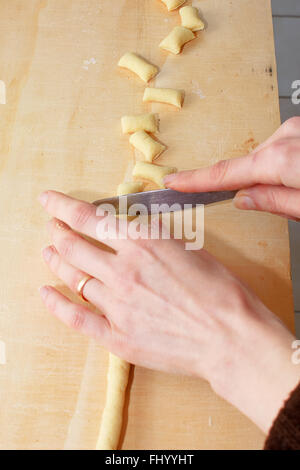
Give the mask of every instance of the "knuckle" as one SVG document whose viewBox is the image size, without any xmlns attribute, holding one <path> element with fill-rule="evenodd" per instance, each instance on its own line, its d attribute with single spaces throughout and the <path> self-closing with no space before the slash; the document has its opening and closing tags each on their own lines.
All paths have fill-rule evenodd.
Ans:
<svg viewBox="0 0 300 470">
<path fill-rule="evenodd" d="M 139 284 L 141 283 L 141 276 L 139 270 L 132 268 L 127 273 L 127 281 L 130 285 Z"/>
<path fill-rule="evenodd" d="M 89 204 L 83 203 L 78 203 L 74 208 L 71 220 L 71 224 L 73 228 L 79 229 L 85 226 L 91 216 L 93 212 L 92 208 Z"/>
<path fill-rule="evenodd" d="M 279 210 L 278 207 L 278 202 L 277 200 L 275 191 L 271 188 L 269 188 L 266 192 L 265 196 L 266 198 L 266 203 L 269 211 L 272 212 L 276 212 Z"/>
<path fill-rule="evenodd" d="M 138 345 L 135 337 L 137 332 L 132 332 L 130 327 L 128 325 L 127 328 L 124 328 L 121 335 L 116 331 L 112 327 L 113 340 L 117 355 L 121 357 L 125 360 L 130 363 L 136 363 L 137 357 L 141 356 L 141 349 Z"/>
<path fill-rule="evenodd" d="M 213 182 L 216 182 L 221 183 L 224 179 L 228 171 L 230 163 L 230 160 L 221 160 L 215 164 L 210 168 L 210 172 L 209 177 Z"/>
<path fill-rule="evenodd" d="M 77 270 L 70 276 L 68 284 L 72 291 L 77 293 L 77 289 L 80 282 L 85 274 L 80 271 L 77 271 Z"/>
<path fill-rule="evenodd" d="M 267 160 L 272 159 L 275 164 L 274 156 L 276 160 L 276 164 L 280 175 L 283 170 L 286 170 L 287 166 L 291 163 L 291 159 L 293 159 L 294 151 L 294 143 L 289 141 L 285 139 L 280 139 L 271 144 L 268 149 L 266 156 Z"/>
<path fill-rule="evenodd" d="M 279 139 L 274 142 L 268 147 L 269 153 L 270 154 L 273 156 L 275 155 L 273 154 L 281 155 L 286 153 L 286 149 L 287 141 L 284 139 Z"/>
<path fill-rule="evenodd" d="M 151 260 L 153 251 L 154 251 L 155 241 L 157 240 L 139 238 L 141 239 L 134 240 L 131 247 L 130 247 L 133 251 L 132 255 L 134 256 L 133 260 L 134 259 L 138 260 L 143 263 Z"/>
<path fill-rule="evenodd" d="M 55 295 L 51 292 L 48 292 L 46 297 L 45 300 L 46 307 L 52 312 L 54 312 L 56 311 L 57 303 Z"/>
<path fill-rule="evenodd" d="M 58 250 L 62 257 L 68 260 L 72 258 L 73 252 L 74 252 L 75 240 L 73 237 L 67 236 L 69 237 L 66 237 L 62 238 L 58 244 Z"/>
<path fill-rule="evenodd" d="M 123 295 L 128 295 L 131 293 L 133 285 L 133 283 L 131 279 L 132 278 L 128 271 L 126 274 L 125 272 L 123 276 L 121 272 L 116 278 L 116 286 L 119 292 Z"/>
<path fill-rule="evenodd" d="M 232 279 L 228 281 L 228 286 L 227 284 L 228 291 L 232 292 L 231 293 L 229 303 L 230 311 L 232 311 L 232 307 L 236 311 L 243 311 L 249 307 L 250 300 L 249 297 L 247 290 L 244 288 L 239 280 L 235 278 L 232 278 Z"/>
<path fill-rule="evenodd" d="M 285 169 L 289 168 L 289 164 L 293 164 L 295 157 L 296 156 L 298 160 L 299 150 L 299 142 L 296 141 L 292 139 L 289 140 L 287 139 L 285 140 L 280 140 L 276 143 L 272 145 L 274 145 L 274 151 L 277 153 L 277 157 L 279 160 L 280 169 Z"/>
<path fill-rule="evenodd" d="M 136 285 L 140 282 L 140 278 L 135 269 L 131 267 L 126 268 L 128 269 L 121 270 L 118 274 L 115 279 L 115 286 L 120 294 L 127 297 L 131 295 Z"/>
<path fill-rule="evenodd" d="M 294 116 L 285 121 L 283 125 L 286 132 L 288 133 L 298 131 L 300 135 L 300 116 Z"/>
<path fill-rule="evenodd" d="M 255 205 L 258 210 L 266 210 L 271 213 L 276 213 L 280 212 L 280 208 L 282 205 L 282 197 L 279 199 L 276 187 L 274 189 L 271 185 L 270 187 L 263 185 L 256 185 L 251 193 L 252 197 L 255 202 Z"/>
<path fill-rule="evenodd" d="M 51 269 L 56 273 L 60 272 L 61 260 L 57 252 L 53 252 L 50 259 L 49 264 Z"/>
<path fill-rule="evenodd" d="M 72 328 L 76 330 L 80 330 L 83 328 L 85 321 L 85 312 L 77 306 L 74 306 L 73 310 L 71 313 L 69 320 L 69 326 Z"/>
</svg>

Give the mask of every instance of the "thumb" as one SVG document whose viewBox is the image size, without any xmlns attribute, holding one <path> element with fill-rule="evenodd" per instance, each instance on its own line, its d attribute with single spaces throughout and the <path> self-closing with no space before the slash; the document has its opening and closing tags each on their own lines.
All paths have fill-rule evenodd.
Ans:
<svg viewBox="0 0 300 470">
<path fill-rule="evenodd" d="M 300 190 L 288 188 L 283 186 L 261 185 L 257 185 L 250 188 L 239 191 L 236 195 L 233 201 L 235 207 L 245 210 L 250 210 L 265 211 L 271 213 L 285 216 L 294 219 L 300 219 Z"/>
</svg>

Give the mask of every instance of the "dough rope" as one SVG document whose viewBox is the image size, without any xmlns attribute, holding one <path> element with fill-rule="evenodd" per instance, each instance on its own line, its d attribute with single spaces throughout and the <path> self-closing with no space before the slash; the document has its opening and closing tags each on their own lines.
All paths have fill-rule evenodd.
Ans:
<svg viewBox="0 0 300 470">
<path fill-rule="evenodd" d="M 106 399 L 101 422 L 99 434 L 95 450 L 114 450 L 118 449 L 122 427 L 124 406 L 130 370 L 130 364 L 109 352 L 109 363 L 107 375 L 107 384 Z M 158 130 L 158 118 L 153 112 L 148 114 L 123 116 L 121 120 L 123 134 L 132 134 L 129 140 L 132 145 L 144 154 L 146 162 L 137 161 L 131 176 L 154 182 L 160 188 L 165 188 L 163 178 L 168 174 L 176 172 L 176 168 L 155 165 L 151 163 L 154 158 L 164 151 L 166 147 L 153 139 L 147 132 L 153 133 Z M 204 25 L 196 8 L 188 6 L 180 9 L 180 14 L 182 26 L 176 26 L 160 44 L 159 47 L 175 54 L 179 54 L 184 44 L 196 37 L 193 31 L 204 29 Z M 135 53 L 129 52 L 122 56 L 117 65 L 135 73 L 146 83 L 157 75 L 159 69 Z M 179 90 L 164 88 L 148 88 L 144 92 L 143 101 L 165 103 L 181 108 L 184 100 L 184 92 Z M 143 191 L 145 183 L 138 181 L 133 182 L 124 182 L 117 187 L 117 196 Z M 174 10 L 186 2 L 184 0 L 162 0 L 169 11 Z"/>
<path fill-rule="evenodd" d="M 123 413 L 130 368 L 130 364 L 111 353 L 109 353 L 109 362 L 107 376 L 107 384 L 106 399 L 101 421 L 100 430 L 96 446 L 96 450 L 117 450 L 121 434 L 123 419 Z M 119 196 L 143 191 L 144 183 L 136 181 L 134 182 L 125 182 L 120 184 L 117 189 L 117 195 Z M 123 216 L 127 218 L 127 215 Z"/>
<path fill-rule="evenodd" d="M 117 450 L 120 438 L 123 420 L 123 412 L 130 369 L 130 364 L 111 353 L 109 355 L 109 363 L 107 377 L 107 385 L 106 400 L 103 412 L 98 440 L 96 446 L 96 450 Z"/>
</svg>

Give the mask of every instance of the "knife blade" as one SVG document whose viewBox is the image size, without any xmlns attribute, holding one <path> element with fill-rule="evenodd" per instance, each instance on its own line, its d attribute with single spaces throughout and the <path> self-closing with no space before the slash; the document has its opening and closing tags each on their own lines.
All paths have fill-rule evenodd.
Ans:
<svg viewBox="0 0 300 470">
<path fill-rule="evenodd" d="M 238 191 L 218 191 L 198 193 L 192 193 L 180 192 L 169 189 L 161 189 L 136 193 L 97 200 L 93 204 L 97 206 L 101 205 L 108 204 L 113 206 L 117 214 L 128 214 L 128 208 L 135 204 L 142 204 L 146 209 L 148 214 L 154 214 L 182 210 L 186 209 L 185 205 L 189 205 L 189 208 L 201 204 L 206 205 L 228 200 L 233 198 Z"/>
</svg>

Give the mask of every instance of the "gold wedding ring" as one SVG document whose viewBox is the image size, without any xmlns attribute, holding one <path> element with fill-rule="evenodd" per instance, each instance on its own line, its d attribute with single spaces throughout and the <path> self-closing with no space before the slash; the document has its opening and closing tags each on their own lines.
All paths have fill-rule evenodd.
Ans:
<svg viewBox="0 0 300 470">
<path fill-rule="evenodd" d="M 87 302 L 88 302 L 88 300 L 83 294 L 83 290 L 85 286 L 90 279 L 92 279 L 92 277 L 88 275 L 86 275 L 80 280 L 77 286 L 77 292 L 80 298 Z"/>
</svg>

